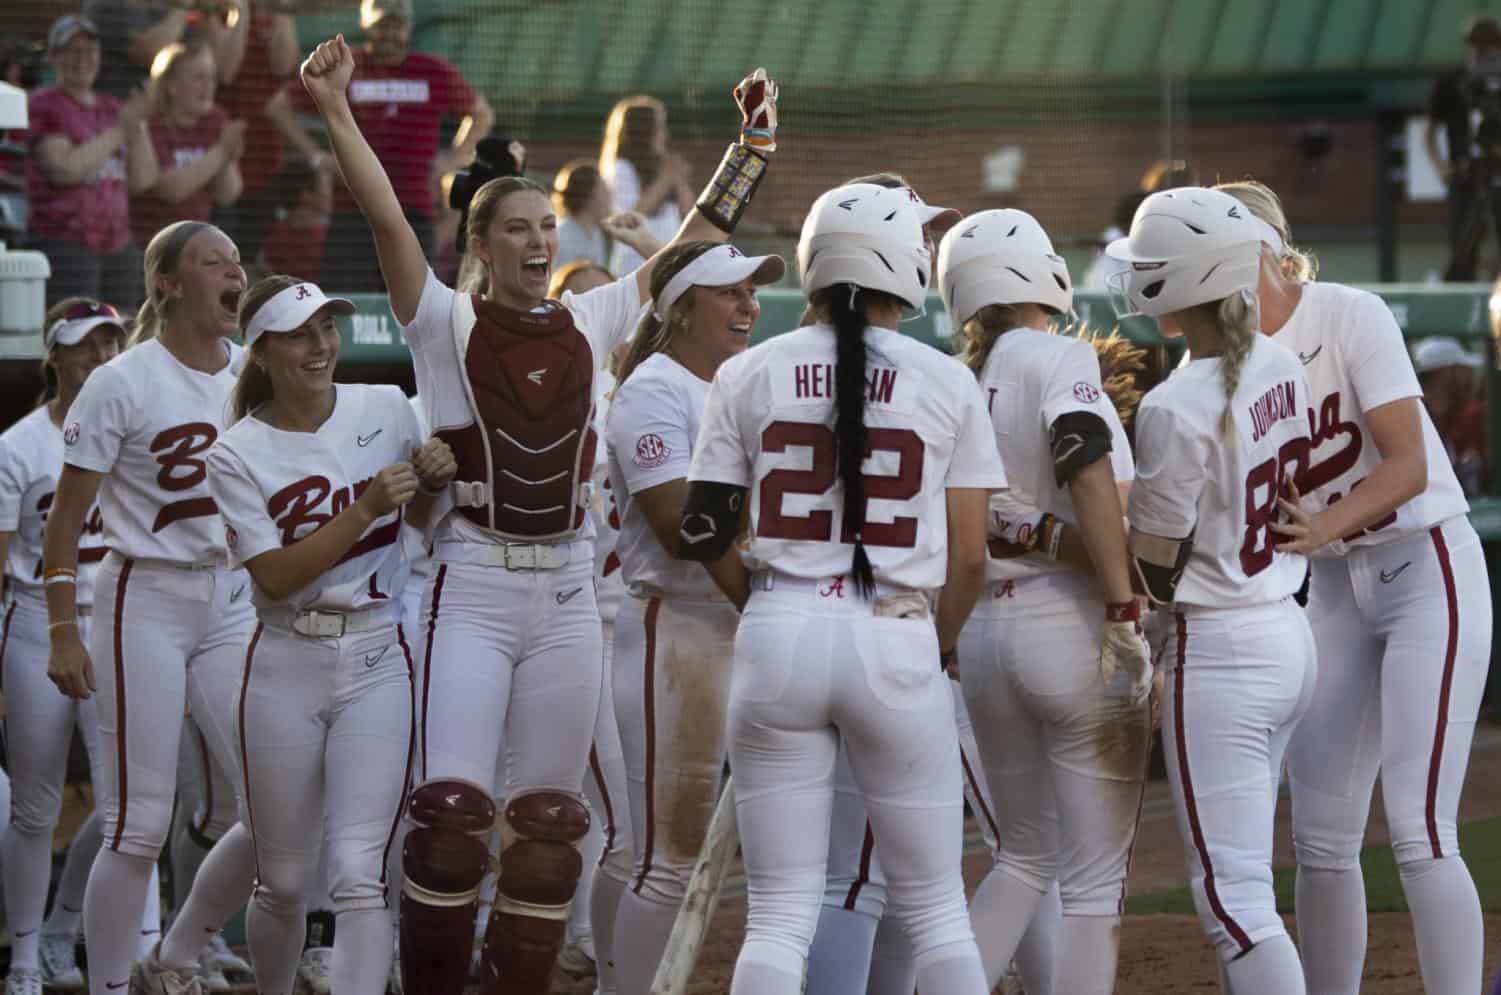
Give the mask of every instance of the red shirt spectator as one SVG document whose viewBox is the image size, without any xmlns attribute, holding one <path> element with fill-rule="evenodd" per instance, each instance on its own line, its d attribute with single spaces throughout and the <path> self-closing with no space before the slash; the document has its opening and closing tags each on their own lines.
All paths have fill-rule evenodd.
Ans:
<svg viewBox="0 0 1501 995">
<path fill-rule="evenodd" d="M 174 125 L 155 118 L 150 125 L 150 132 L 157 159 L 163 174 L 190 166 L 212 150 L 224 132 L 228 119 L 224 111 L 215 105 L 191 125 Z M 152 194 L 138 197 L 131 201 L 130 226 L 138 245 L 147 245 L 154 234 L 166 225 L 179 220 L 208 220 L 215 202 L 212 183 L 207 183 L 173 203 Z"/>
<path fill-rule="evenodd" d="M 240 163 L 245 197 L 253 197 L 267 188 L 280 165 L 282 152 L 281 134 L 265 114 L 265 105 L 296 70 L 298 55 L 293 18 L 284 14 L 257 13 L 251 17 L 243 60 L 230 81 L 220 84 L 218 100 L 230 117 L 246 120 L 246 147 Z"/>
<path fill-rule="evenodd" d="M 260 272 L 290 275 L 309 282 L 321 282 L 325 244 L 327 237 L 333 188 L 333 167 L 316 168 L 305 162 L 294 159 L 279 173 L 271 188 L 276 197 L 278 218 L 268 230 L 260 245 L 256 265 Z"/>
<path fill-rule="evenodd" d="M 28 230 L 31 235 L 72 243 L 94 252 L 112 252 L 124 248 L 130 240 L 125 146 L 122 142 L 98 168 L 89 181 L 75 184 L 56 184 L 49 180 L 39 159 L 33 156 L 27 160 L 26 178 L 30 210 Z M 90 105 L 56 88 L 46 88 L 32 92 L 28 98 L 29 128 L 13 137 L 30 148 L 48 135 L 63 135 L 73 146 L 82 145 L 116 125 L 121 103 L 112 96 L 95 93 Z"/>
<path fill-rule="evenodd" d="M 328 227 L 326 220 L 310 227 L 299 227 L 289 217 L 274 221 L 261 243 L 260 256 L 267 272 L 293 276 L 305 281 L 317 283 L 321 280 L 324 250 Z"/>
<path fill-rule="evenodd" d="M 428 219 L 434 215 L 431 178 L 439 147 L 440 129 L 444 117 L 463 118 L 475 108 L 476 94 L 455 66 L 438 56 L 409 51 L 397 65 L 382 65 L 365 49 L 354 50 L 356 69 L 349 88 L 349 101 L 361 129 L 388 172 L 398 199 L 406 211 Z M 286 88 L 298 113 L 315 114 L 316 108 L 300 82 L 295 81 Z M 335 212 L 353 212 L 359 210 L 343 185 L 336 191 Z"/>
</svg>

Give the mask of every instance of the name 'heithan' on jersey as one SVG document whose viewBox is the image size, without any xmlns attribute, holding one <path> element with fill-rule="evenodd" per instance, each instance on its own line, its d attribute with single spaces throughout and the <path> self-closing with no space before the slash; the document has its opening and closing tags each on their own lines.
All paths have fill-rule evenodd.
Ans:
<svg viewBox="0 0 1501 995">
<path fill-rule="evenodd" d="M 794 386 L 794 395 L 798 400 L 813 399 L 833 399 L 835 395 L 835 366 L 831 364 L 818 364 L 804 363 L 793 366 Z M 872 367 L 865 372 L 866 402 L 891 404 L 899 371 L 884 367 Z"/>
</svg>

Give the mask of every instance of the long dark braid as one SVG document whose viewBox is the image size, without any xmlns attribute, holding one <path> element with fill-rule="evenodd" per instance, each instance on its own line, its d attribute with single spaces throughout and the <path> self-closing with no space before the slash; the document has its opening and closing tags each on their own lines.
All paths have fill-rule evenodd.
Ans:
<svg viewBox="0 0 1501 995">
<path fill-rule="evenodd" d="M 862 466 L 867 452 L 867 433 L 864 417 L 866 391 L 865 292 L 849 284 L 838 284 L 820 292 L 820 304 L 835 332 L 836 354 L 835 377 L 835 429 L 838 475 L 843 487 L 843 532 L 854 539 L 854 552 L 850 571 L 857 592 L 866 599 L 873 595 L 875 586 L 873 571 L 862 537 L 867 511 L 867 503 Z"/>
</svg>

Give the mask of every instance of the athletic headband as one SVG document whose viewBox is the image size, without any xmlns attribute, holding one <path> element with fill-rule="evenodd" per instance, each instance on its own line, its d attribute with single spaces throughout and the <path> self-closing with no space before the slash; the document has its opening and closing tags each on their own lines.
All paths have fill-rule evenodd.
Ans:
<svg viewBox="0 0 1501 995">
<path fill-rule="evenodd" d="M 738 283 L 750 277 L 757 286 L 774 282 L 782 277 L 786 267 L 781 257 L 776 255 L 749 257 L 733 245 L 721 244 L 701 254 L 675 275 L 654 302 L 653 312 L 658 321 L 666 323 L 676 302 L 693 286 L 720 287 Z"/>
<path fill-rule="evenodd" d="M 354 314 L 356 307 L 349 299 L 327 297 L 315 283 L 296 283 L 278 292 L 257 310 L 245 331 L 245 346 L 248 350 L 264 332 L 282 333 L 295 330 L 322 309 L 327 308 L 340 315 Z"/>
</svg>

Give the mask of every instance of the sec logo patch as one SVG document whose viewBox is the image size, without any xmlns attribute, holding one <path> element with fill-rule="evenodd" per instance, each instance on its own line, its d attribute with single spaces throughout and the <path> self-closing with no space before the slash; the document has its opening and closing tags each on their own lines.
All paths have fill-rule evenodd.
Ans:
<svg viewBox="0 0 1501 995">
<path fill-rule="evenodd" d="M 81 427 L 79 423 L 75 422 L 67 426 L 63 434 L 63 438 L 65 445 L 71 445 L 76 443 L 81 435 Z"/>
<path fill-rule="evenodd" d="M 671 455 L 671 450 L 660 436 L 654 433 L 649 433 L 640 437 L 636 445 L 633 460 L 638 467 L 646 469 L 662 466 Z"/>
<path fill-rule="evenodd" d="M 1084 403 L 1093 403 L 1099 399 L 1101 395 L 1099 389 L 1089 383 L 1083 382 L 1077 382 L 1073 388 L 1073 393 L 1076 399 Z"/>
</svg>

